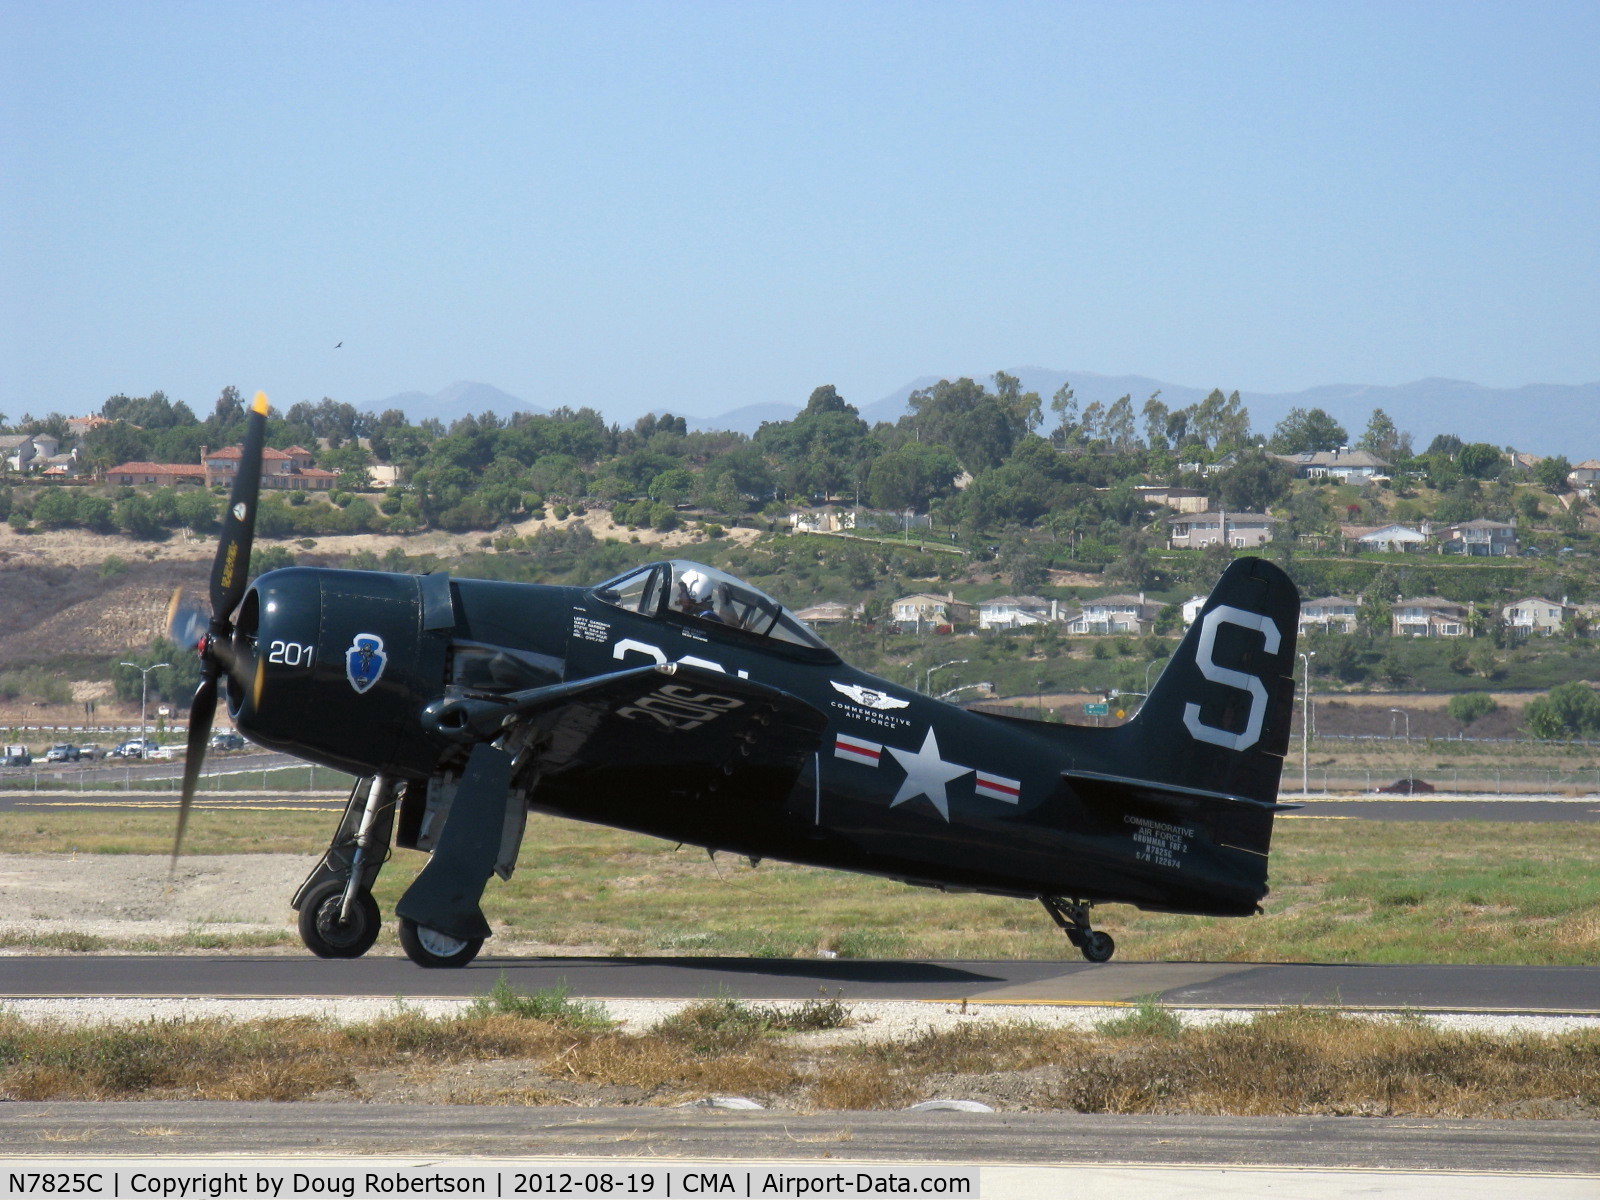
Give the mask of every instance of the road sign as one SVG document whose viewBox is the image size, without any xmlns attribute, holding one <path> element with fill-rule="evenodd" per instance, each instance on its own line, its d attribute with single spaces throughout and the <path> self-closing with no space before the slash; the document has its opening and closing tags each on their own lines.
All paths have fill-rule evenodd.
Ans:
<svg viewBox="0 0 1600 1200">
<path fill-rule="evenodd" d="M 1084 704 L 1084 714 L 1090 716 L 1105 716 L 1109 715 L 1109 704 L 1105 702 L 1091 702 Z"/>
</svg>

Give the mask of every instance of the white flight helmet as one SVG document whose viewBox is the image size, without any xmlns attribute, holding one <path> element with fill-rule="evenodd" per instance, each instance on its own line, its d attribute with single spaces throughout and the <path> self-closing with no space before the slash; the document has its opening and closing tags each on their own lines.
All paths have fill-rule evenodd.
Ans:
<svg viewBox="0 0 1600 1200">
<path fill-rule="evenodd" d="M 679 580 L 679 584 L 689 599 L 700 603 L 709 602 L 713 591 L 713 580 L 702 571 L 692 570 L 683 574 Z"/>
</svg>

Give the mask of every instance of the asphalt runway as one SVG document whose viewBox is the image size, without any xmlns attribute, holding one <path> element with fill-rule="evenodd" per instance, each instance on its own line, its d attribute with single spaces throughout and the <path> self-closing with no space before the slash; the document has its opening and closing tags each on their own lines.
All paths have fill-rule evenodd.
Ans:
<svg viewBox="0 0 1600 1200">
<path fill-rule="evenodd" d="M 1377 796 L 1299 799 L 1295 796 L 1279 796 L 1283 802 L 1304 805 L 1299 810 L 1279 815 L 1279 819 L 1304 819 L 1308 818 L 1407 821 L 1582 822 L 1600 821 L 1600 796 L 1561 798 L 1545 796 L 1522 798 L 1491 796 L 1436 795 L 1412 797 Z"/>
<path fill-rule="evenodd" d="M 502 974 L 513 987 L 529 991 L 564 985 L 576 997 L 686 999 L 726 995 L 752 1000 L 805 999 L 824 993 L 849 1001 L 914 1000 L 956 1003 L 1089 1005 L 1127 1002 L 1148 996 L 1177 1007 L 1249 1009 L 1288 1005 L 1328 1005 L 1351 1009 L 1600 1015 L 1600 966 L 1530 966 L 1132 962 L 1095 965 L 1080 961 L 946 961 L 696 958 L 482 958 L 460 971 L 426 971 L 399 957 L 371 956 L 350 962 L 295 956 L 45 956 L 0 956 L 0 999 L 39 997 L 467 997 L 488 993 Z"/>
<path fill-rule="evenodd" d="M 1595 822 L 1600 820 L 1600 797 L 1567 798 L 1547 797 L 1509 798 L 1501 796 L 1353 797 L 1302 800 L 1286 794 L 1285 803 L 1304 805 L 1296 811 L 1280 814 L 1279 819 L 1345 819 L 1391 821 Z M 128 808 L 177 809 L 178 792 L 103 793 L 62 791 L 0 791 L 0 811 L 46 811 L 73 808 Z M 195 807 L 198 811 L 342 811 L 347 799 L 345 792 L 231 792 L 212 795 L 202 791 L 196 796 Z"/>
</svg>

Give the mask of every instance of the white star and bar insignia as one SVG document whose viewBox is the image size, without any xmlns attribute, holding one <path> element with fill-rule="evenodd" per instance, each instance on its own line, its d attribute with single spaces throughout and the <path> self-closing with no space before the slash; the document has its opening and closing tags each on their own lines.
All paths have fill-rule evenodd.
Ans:
<svg viewBox="0 0 1600 1200">
<path fill-rule="evenodd" d="M 1015 805 L 1020 799 L 1020 781 L 944 760 L 938 746 L 936 735 L 930 726 L 919 750 L 904 750 L 840 733 L 836 735 L 834 756 L 866 766 L 878 766 L 885 750 L 905 769 L 906 776 L 890 804 L 891 808 L 918 797 L 926 797 L 945 820 L 949 820 L 946 784 L 968 774 L 976 774 L 975 794 Z"/>
</svg>

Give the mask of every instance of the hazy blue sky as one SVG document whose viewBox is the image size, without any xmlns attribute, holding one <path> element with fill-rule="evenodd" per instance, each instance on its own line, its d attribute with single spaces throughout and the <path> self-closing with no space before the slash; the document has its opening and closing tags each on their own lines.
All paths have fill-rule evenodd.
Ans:
<svg viewBox="0 0 1600 1200">
<path fill-rule="evenodd" d="M 279 407 L 326 395 L 364 407 L 399 391 L 481 379 L 543 406 L 589 402 L 622 419 L 653 408 L 707 415 L 757 401 L 800 402 L 820 382 L 866 404 L 918 374 L 975 373 L 1028 364 L 1257 390 L 1449 376 L 1499 386 L 1600 380 L 1600 6 L 1595 3 L 292 3 L 0 1 L 0 412 L 88 411 L 113 393 L 162 389 L 204 411 L 224 384 L 266 389 Z"/>
</svg>

